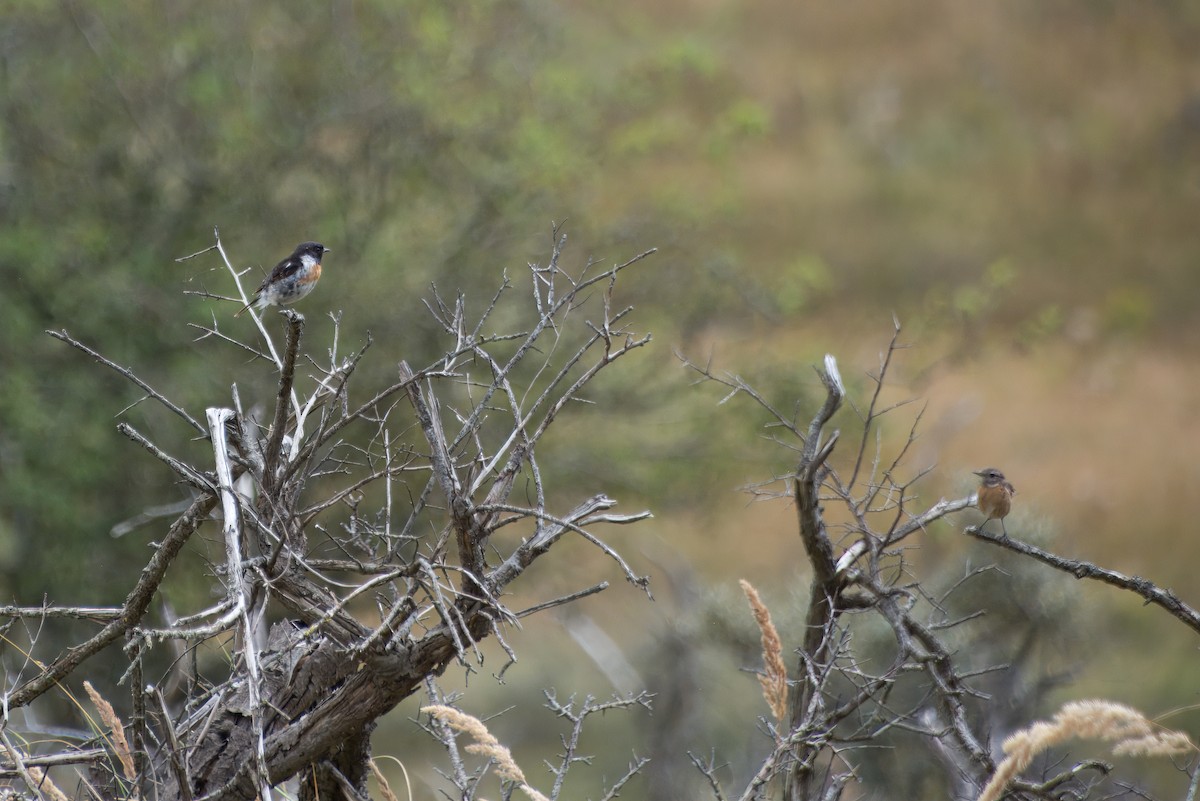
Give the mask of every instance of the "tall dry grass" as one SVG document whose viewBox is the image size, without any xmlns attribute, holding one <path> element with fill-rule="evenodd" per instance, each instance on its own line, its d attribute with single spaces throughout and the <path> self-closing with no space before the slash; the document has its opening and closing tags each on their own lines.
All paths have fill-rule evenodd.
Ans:
<svg viewBox="0 0 1200 801">
<path fill-rule="evenodd" d="M 782 657 L 782 644 L 769 612 L 755 588 L 747 581 L 743 579 L 738 582 L 746 596 L 761 634 L 761 642 L 765 672 L 759 678 L 764 698 L 777 721 L 783 721 L 787 713 L 788 688 L 786 666 Z"/>
<path fill-rule="evenodd" d="M 1026 768 L 1038 754 L 1069 739 L 1097 739 L 1115 743 L 1112 749 L 1114 755 L 1145 756 L 1170 756 L 1196 749 L 1186 734 L 1158 726 L 1132 707 L 1104 700 L 1088 700 L 1065 704 L 1051 721 L 1039 721 L 1015 733 L 1004 742 L 1003 749 L 1008 756 L 998 767 L 990 782 L 984 788 L 976 801 L 995 801 L 1000 798 L 1008 784 Z"/>
<path fill-rule="evenodd" d="M 476 742 L 465 747 L 466 752 L 483 756 L 495 762 L 497 774 L 504 780 L 515 783 L 532 801 L 549 801 L 544 795 L 528 784 L 523 773 L 512 757 L 511 752 L 493 736 L 482 721 L 455 708 L 443 705 L 423 706 L 420 711 L 431 715 L 455 730 L 465 733 Z"/>
</svg>

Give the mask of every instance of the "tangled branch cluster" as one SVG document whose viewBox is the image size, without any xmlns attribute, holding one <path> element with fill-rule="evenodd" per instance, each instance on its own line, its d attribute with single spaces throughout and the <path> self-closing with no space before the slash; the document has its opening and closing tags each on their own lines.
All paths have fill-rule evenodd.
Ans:
<svg viewBox="0 0 1200 801">
<path fill-rule="evenodd" d="M 797 514 L 797 528 L 812 577 L 794 671 L 781 677 L 779 636 L 758 593 L 742 582 L 762 634 L 764 672 L 759 678 L 776 722 L 763 721 L 773 746 L 738 797 L 742 801 L 770 798 L 778 786 L 785 801 L 836 801 L 884 748 L 897 748 L 899 736 L 922 744 L 925 759 L 934 758 L 955 798 L 1082 799 L 1091 796 L 1111 767 L 1088 759 L 1037 781 L 1020 778 L 1035 754 L 1072 736 L 1124 740 L 1117 753 L 1197 755 L 1186 735 L 1155 728 L 1138 712 L 1104 701 L 1066 707 L 1053 724 L 1038 724 L 1004 742 L 1010 757 L 1001 764 L 990 742 L 1002 725 L 992 713 L 994 702 L 977 679 L 1009 668 L 1002 664 L 982 664 L 957 648 L 957 635 L 987 613 L 986 608 L 952 615 L 952 599 L 988 568 L 974 569 L 940 593 L 907 564 L 905 546 L 941 518 L 975 505 L 974 495 L 922 507 L 913 487 L 927 471 L 909 472 L 906 464 L 922 415 L 917 413 L 905 441 L 888 458 L 878 434 L 881 418 L 898 407 L 881 403 L 881 389 L 898 348 L 899 323 L 880 364 L 871 401 L 860 414 L 862 436 L 841 470 L 830 460 L 842 435 L 829 427 L 848 394 L 834 358 L 828 355 L 818 375 L 824 390 L 823 402 L 806 426 L 775 408 L 754 387 L 736 375 L 720 374 L 683 358 L 686 366 L 727 390 L 726 399 L 743 394 L 767 411 L 780 442 L 800 453 L 794 470 L 785 480 Z M 1200 617 L 1168 591 L 1088 563 L 1068 560 L 1007 536 L 997 537 L 970 526 L 972 536 L 1082 578 L 1092 578 L 1135 592 L 1200 632 Z M 727 798 L 714 762 L 691 757 L 719 801 Z M 777 709 L 781 696 L 791 699 L 786 716 Z M 1190 770 L 1194 792 L 1200 773 L 1194 761 Z"/>
<path fill-rule="evenodd" d="M 211 462 L 187 464 L 125 422 L 118 429 L 161 461 L 194 492 L 191 504 L 170 525 L 121 607 L 101 610 L 9 609 L 12 616 L 81 616 L 104 621 L 101 630 L 4 690 L 6 718 L 62 683 L 108 645 L 124 640 L 134 715 L 128 728 L 134 764 L 125 772 L 94 760 L 90 791 L 103 798 L 268 799 L 279 783 L 302 774 L 301 798 L 365 797 L 373 722 L 453 662 L 472 668 L 484 660 L 479 642 L 492 636 L 515 659 L 503 633 L 525 616 L 604 589 L 604 581 L 522 611 L 507 608 L 504 591 L 564 537 L 579 537 L 608 554 L 628 581 L 646 590 L 647 584 L 594 529 L 603 524 L 628 524 L 649 516 L 611 514 L 616 502 L 600 492 L 566 503 L 546 487 L 537 452 L 553 423 L 601 371 L 650 341 L 626 328 L 630 309 L 613 306 L 617 277 L 650 253 L 602 270 L 591 263 L 573 277 L 559 264 L 564 238 L 557 231 L 548 263 L 529 266 L 531 296 L 515 297 L 507 279 L 476 318 L 470 318 L 463 296 L 447 302 L 435 289 L 427 306 L 450 344 L 436 362 L 417 370 L 400 360 L 394 382 L 359 399 L 353 379 L 371 343 L 345 357 L 338 352 L 336 331 L 328 362 L 303 377 L 303 316 L 284 310 L 284 342 L 276 343 L 265 319 L 255 317 L 262 346 L 240 341 L 223 331 L 215 316 L 200 337 L 252 352 L 278 379 L 265 424 L 257 422 L 235 385 L 231 401 L 195 416 L 134 374 L 61 331 L 50 333 L 121 373 L 211 445 Z M 178 554 L 210 520 L 220 527 L 225 559 L 212 576 L 216 604 L 154 626 L 149 610 Z M 186 696 L 170 696 L 142 674 L 146 658 L 158 648 L 191 647 L 210 641 L 230 643 L 236 656 L 222 675 L 187 684 Z M 526 304 L 527 331 L 487 332 L 494 313 L 505 303 Z M 218 236 L 214 250 L 237 278 Z"/>
<path fill-rule="evenodd" d="M 505 794 L 559 800 L 587 718 L 611 710 L 650 706 L 648 694 L 563 702 L 547 692 L 546 707 L 569 725 L 548 791 L 539 790 L 487 726 L 442 695 L 434 679 L 452 663 L 477 670 L 489 637 L 515 661 L 505 634 L 525 617 L 604 590 L 604 581 L 515 610 L 505 604 L 506 590 L 565 537 L 580 538 L 610 558 L 627 581 L 649 593 L 647 583 L 595 529 L 650 516 L 613 514 L 614 501 L 600 492 L 563 502 L 544 477 L 538 455 L 551 426 L 602 370 L 650 341 L 628 330 L 629 309 L 612 305 L 619 274 L 646 257 L 572 276 L 559 267 L 563 238 L 557 234 L 546 265 L 530 265 L 529 329 L 489 334 L 487 327 L 514 294 L 507 280 L 474 319 L 461 296 L 449 302 L 435 290 L 427 305 L 448 343 L 443 356 L 419 369 L 400 359 L 393 382 L 359 400 L 354 377 L 370 346 L 340 356 L 336 336 L 327 361 L 302 374 L 304 317 L 284 311 L 284 340 L 278 344 L 257 316 L 261 347 L 227 335 L 215 318 L 200 337 L 239 348 L 267 364 L 277 387 L 261 424 L 235 387 L 230 401 L 194 416 L 151 384 L 60 330 L 51 334 L 123 375 L 207 444 L 212 460 L 186 462 L 124 421 L 117 429 L 165 465 L 193 496 L 169 526 L 120 607 L 6 607 L 0 615 L 47 625 L 67 618 L 95 622 L 100 630 L 44 663 L 33 652 L 3 687 L 0 745 L 9 760 L 0 769 L 48 799 L 67 799 L 45 771 L 76 762 L 91 766 L 79 793 L 100 799 L 270 799 L 282 782 L 298 778 L 301 800 L 367 798 L 367 777 L 383 778 L 371 757 L 371 733 L 378 718 L 422 688 L 431 699 L 419 724 L 445 748 L 452 768 L 443 774 L 463 799 L 476 798 L 489 771 L 501 780 Z M 818 372 L 824 398 L 807 424 L 779 411 L 743 379 L 684 362 L 733 396 L 746 395 L 769 414 L 773 428 L 798 457 L 784 480 L 811 580 L 798 631 L 782 630 L 751 583 L 742 584 L 759 632 L 763 665 L 759 679 L 771 716 L 760 719 L 766 753 L 749 771 L 738 800 L 836 801 L 902 739 L 941 769 L 938 784 L 956 798 L 1074 800 L 1098 797 L 1112 766 L 1088 759 L 1031 773 L 1036 755 L 1074 737 L 1117 741 L 1117 754 L 1196 754 L 1186 735 L 1159 728 L 1135 710 L 1105 701 L 1069 704 L 1049 723 L 1000 721 L 982 681 L 1009 669 L 960 647 L 988 608 L 955 609 L 958 599 L 989 567 L 974 568 L 940 589 L 913 570 L 905 551 L 937 521 L 974 505 L 974 496 L 922 505 L 914 488 L 925 472 L 906 468 L 921 415 L 890 458 L 880 442 L 881 391 L 898 344 L 898 324 L 859 420 L 863 432 L 846 460 L 831 459 L 842 437 L 832 426 L 848 395 L 832 355 Z M 31 706 L 112 644 L 124 644 L 132 714 L 127 722 L 89 688 L 106 735 L 91 747 L 35 752 L 12 736 L 15 712 Z M 179 554 L 205 525 L 219 529 L 220 555 L 209 579 L 215 604 L 154 625 L 150 610 Z M 967 527 L 966 534 L 1024 560 L 1132 592 L 1200 633 L 1200 615 L 1169 591 L 1109 569 L 1059 556 L 1031 544 Z M 219 643 L 234 656 L 219 669 L 178 682 L 145 676 L 152 655 L 194 653 L 204 643 Z M 721 765 L 689 755 L 716 799 L 726 801 Z M 614 799 L 647 762 L 636 756 L 601 797 Z M 1200 786 L 1200 769 L 1188 765 L 1191 798 Z M 219 238 L 213 248 L 237 280 Z M 790 669 L 785 642 L 796 642 Z"/>
</svg>

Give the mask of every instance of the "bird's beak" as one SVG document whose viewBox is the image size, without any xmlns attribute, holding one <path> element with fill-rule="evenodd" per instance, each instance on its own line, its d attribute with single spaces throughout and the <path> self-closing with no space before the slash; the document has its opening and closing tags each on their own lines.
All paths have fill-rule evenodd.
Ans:
<svg viewBox="0 0 1200 801">
<path fill-rule="evenodd" d="M 982 471 L 973 471 L 973 474 L 977 476 L 982 477 L 985 475 Z"/>
<path fill-rule="evenodd" d="M 331 252 L 331 249 L 327 247 L 323 247 L 323 253 L 326 253 Z"/>
</svg>

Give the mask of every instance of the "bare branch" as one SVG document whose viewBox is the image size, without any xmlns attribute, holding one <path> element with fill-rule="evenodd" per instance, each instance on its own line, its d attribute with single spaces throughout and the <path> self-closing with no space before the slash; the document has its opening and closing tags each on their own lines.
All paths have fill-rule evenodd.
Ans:
<svg viewBox="0 0 1200 801">
<path fill-rule="evenodd" d="M 84 661 L 119 639 L 142 619 L 169 566 L 187 541 L 216 505 L 217 495 L 207 494 L 197 499 L 181 517 L 176 520 L 142 572 L 137 583 L 124 602 L 121 616 L 107 624 L 101 631 L 85 642 L 71 649 L 53 662 L 40 674 L 15 690 L 8 700 L 9 709 L 26 705 L 62 680 Z"/>
<path fill-rule="evenodd" d="M 151 397 L 157 400 L 164 406 L 184 420 L 201 435 L 207 435 L 207 429 L 194 418 L 128 369 L 115 363 L 94 350 L 72 338 L 64 328 L 59 331 L 47 330 L 45 333 L 79 350 L 118 373 L 142 389 Z"/>
<path fill-rule="evenodd" d="M 190 485 L 199 490 L 207 492 L 211 492 L 215 489 L 211 480 L 188 465 L 164 452 L 127 423 L 121 422 L 117 427 L 118 431 L 140 445 L 150 453 L 165 463 Z"/>
<path fill-rule="evenodd" d="M 279 460 L 285 435 L 290 403 L 295 403 L 297 415 L 299 415 L 299 403 L 294 401 L 293 389 L 295 368 L 304 321 L 303 317 L 289 310 L 285 310 L 284 315 L 288 323 L 287 330 L 286 347 L 281 368 L 273 421 L 264 451 L 264 462 L 263 473 L 264 491 L 271 493 L 276 483 Z M 299 437 L 301 432 L 297 431 L 292 436 Z"/>
<path fill-rule="evenodd" d="M 1116 571 L 1100 567 L 1089 562 L 1066 559 L 1030 544 L 1002 535 L 994 535 L 975 527 L 967 527 L 965 532 L 975 538 L 1035 559 L 1058 570 L 1068 573 L 1079 579 L 1087 578 L 1099 581 L 1137 594 L 1147 602 L 1162 608 L 1193 630 L 1200 633 L 1200 613 L 1179 599 L 1171 590 L 1159 588 L 1150 581 L 1137 577 L 1130 577 Z"/>
<path fill-rule="evenodd" d="M 515 613 L 516 618 L 523 618 L 551 608 L 558 607 L 600 592 L 608 588 L 608 582 L 601 582 L 591 587 L 532 606 L 524 610 Z"/>
<path fill-rule="evenodd" d="M 100 607 L 57 607 L 53 606 L 31 607 L 3 606 L 0 610 L 0 617 L 21 618 L 72 618 L 84 620 L 103 621 L 108 621 L 118 618 L 122 613 L 122 608 Z"/>
<path fill-rule="evenodd" d="M 63 765 L 80 764 L 99 761 L 108 758 L 108 752 L 102 748 L 91 748 L 82 750 L 61 752 L 56 754 L 39 756 L 33 755 L 23 756 L 22 761 L 25 767 L 50 767 Z M 13 778 L 21 775 L 15 765 L 5 765 L 0 762 L 0 777 Z"/>
</svg>

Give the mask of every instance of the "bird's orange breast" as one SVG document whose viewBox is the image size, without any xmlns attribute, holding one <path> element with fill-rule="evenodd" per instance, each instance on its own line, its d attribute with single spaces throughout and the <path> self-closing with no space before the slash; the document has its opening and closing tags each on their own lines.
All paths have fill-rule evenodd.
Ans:
<svg viewBox="0 0 1200 801">
<path fill-rule="evenodd" d="M 990 518 L 1003 518 L 1009 513 L 1011 506 L 1011 495 L 1003 485 L 982 487 L 978 492 L 977 504 L 979 509 Z"/>
<path fill-rule="evenodd" d="M 316 262 L 307 270 L 303 276 L 298 279 L 299 283 L 305 284 L 309 284 L 317 282 L 320 279 L 322 271 L 322 267 L 320 262 Z"/>
</svg>

